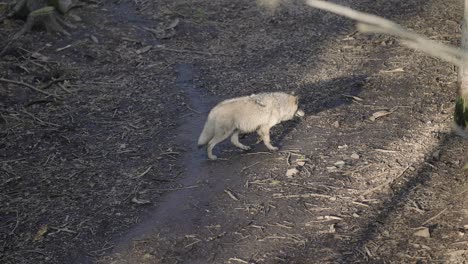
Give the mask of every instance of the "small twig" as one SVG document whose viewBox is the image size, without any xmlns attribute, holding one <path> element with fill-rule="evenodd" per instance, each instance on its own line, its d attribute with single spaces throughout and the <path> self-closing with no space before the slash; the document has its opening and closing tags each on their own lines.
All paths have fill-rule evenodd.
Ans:
<svg viewBox="0 0 468 264">
<path fill-rule="evenodd" d="M 160 47 L 156 47 L 157 49 L 165 51 L 169 51 L 181 53 L 193 53 L 197 54 L 213 56 L 214 55 L 225 56 L 229 56 L 229 55 L 221 53 L 213 53 L 198 51 L 194 50 L 176 49 Z"/>
<path fill-rule="evenodd" d="M 59 83 L 58 82 L 58 86 L 66 92 L 69 93 L 73 93 L 71 91 L 66 88 L 63 84 Z"/>
<path fill-rule="evenodd" d="M 192 186 L 187 186 L 176 188 L 159 189 L 147 189 L 148 191 L 152 190 L 161 192 L 168 191 L 175 191 L 180 190 L 191 189 L 201 187 L 198 185 L 190 185 Z"/>
<path fill-rule="evenodd" d="M 398 151 L 391 150 L 381 149 L 374 149 L 375 151 L 385 153 L 397 153 Z"/>
<path fill-rule="evenodd" d="M 186 103 L 186 107 L 191 111 L 198 114 L 202 114 L 202 113 L 193 109 L 187 104 Z"/>
<path fill-rule="evenodd" d="M 288 157 L 287 155 L 286 161 L 288 166 L 291 166 L 290 160 L 291 154 L 292 153 L 288 152 Z"/>
<path fill-rule="evenodd" d="M 19 216 L 17 211 L 16 213 L 16 223 L 13 229 L 11 230 L 13 231 L 10 231 L 9 235 L 13 235 L 17 228 L 19 224 Z"/>
<path fill-rule="evenodd" d="M 233 258 L 229 258 L 228 262 L 229 260 L 229 262 L 233 261 L 245 264 L 249 264 L 249 262 L 239 258 L 235 257 Z"/>
<path fill-rule="evenodd" d="M 50 226 L 50 228 L 57 231 L 58 232 L 65 232 L 73 234 L 77 234 L 77 232 L 73 230 L 71 230 L 66 227 L 62 228 Z"/>
<path fill-rule="evenodd" d="M 23 109 L 23 110 L 20 111 L 28 115 L 34 119 L 35 120 L 43 124 L 52 125 L 50 126 L 60 127 L 60 125 L 53 123 L 48 122 L 41 119 L 37 117 Z"/>
<path fill-rule="evenodd" d="M 44 85 L 37 89 L 42 90 L 43 90 L 48 88 L 54 84 L 60 82 L 64 81 L 66 79 L 55 79 L 53 80 L 48 83 Z"/>
<path fill-rule="evenodd" d="M 328 195 L 312 193 L 308 193 L 306 194 L 287 195 L 279 194 L 273 194 L 273 198 L 324 198 L 332 200 L 336 200 L 336 198 L 337 197 Z"/>
<path fill-rule="evenodd" d="M 246 153 L 243 155 L 250 155 L 265 154 L 272 154 L 272 152 L 253 152 L 251 153 Z"/>
<path fill-rule="evenodd" d="M 223 191 L 230 196 L 233 200 L 238 201 L 239 201 L 239 199 L 236 194 L 231 191 L 232 190 L 226 189 Z"/>
<path fill-rule="evenodd" d="M 152 168 L 152 166 L 149 166 L 144 172 L 134 177 L 135 178 L 140 178 L 147 174 Z"/>
<path fill-rule="evenodd" d="M 202 241 L 203 240 L 197 239 L 195 239 L 197 240 L 193 242 L 188 244 L 189 245 L 184 246 L 184 248 L 187 248 L 196 244 Z"/>
<path fill-rule="evenodd" d="M 164 152 L 159 154 L 160 156 L 167 155 L 180 155 L 180 153 L 179 152 L 175 152 L 171 151 L 173 152 Z"/>
<path fill-rule="evenodd" d="M 62 99 L 58 96 L 39 89 L 29 84 L 25 83 L 21 81 L 16 81 L 3 78 L 0 78 L 0 82 L 13 83 L 11 84 L 21 85 L 29 88 L 35 91 L 43 94 L 49 96 L 59 99 Z"/>
<path fill-rule="evenodd" d="M 374 192 L 375 191 L 383 188 L 390 184 L 394 181 L 400 178 L 411 166 L 411 164 L 410 163 L 403 171 L 402 170 L 398 176 L 393 179 L 391 179 L 375 187 L 368 190 L 363 193 L 364 196 Z"/>
<path fill-rule="evenodd" d="M 425 221 L 420 225 L 423 226 L 428 223 L 435 219 L 444 213 L 447 209 L 446 207 L 445 209 L 444 209 L 440 212 L 434 216 Z"/>
<path fill-rule="evenodd" d="M 261 162 L 256 162 L 252 164 L 243 168 L 242 169 L 240 172 L 241 173 L 245 170 L 250 168 L 260 163 Z"/>
<path fill-rule="evenodd" d="M 110 246 L 103 248 L 102 249 L 89 252 L 90 254 L 94 255 L 101 252 L 111 249 L 115 246 L 114 245 L 110 245 Z"/>
</svg>

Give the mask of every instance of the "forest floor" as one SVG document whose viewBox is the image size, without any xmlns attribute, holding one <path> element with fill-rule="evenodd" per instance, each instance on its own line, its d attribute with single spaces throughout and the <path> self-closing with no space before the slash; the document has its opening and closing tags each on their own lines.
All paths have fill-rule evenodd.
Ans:
<svg viewBox="0 0 468 264">
<path fill-rule="evenodd" d="M 77 27 L 68 38 L 36 30 L 9 44 L 0 61 L 0 263 L 464 263 L 468 257 L 468 172 L 462 169 L 467 162 L 467 142 L 452 134 L 450 129 L 456 88 L 456 67 L 404 47 L 392 36 L 358 34 L 352 22 L 338 16 L 309 8 L 300 1 L 284 1 L 274 10 L 253 1 L 106 0 L 92 1 L 71 11 L 66 19 Z M 214 151 L 223 160 L 207 161 L 205 149 L 197 149 L 196 142 L 210 109 L 222 99 L 271 91 L 294 92 L 300 96 L 300 106 L 307 113 L 304 118 L 283 123 L 272 129 L 272 140 L 281 150 L 272 154 L 260 143 L 247 152 L 237 149 L 228 142 L 218 145 Z M 416 32 L 443 43 L 459 45 L 462 8 L 459 0 L 340 0 L 342 4 L 389 18 Z M 23 21 L 6 19 L 0 25 L 0 39 L 5 40 L 22 27 Z M 248 134 L 241 142 L 254 146 L 257 137 Z"/>
</svg>

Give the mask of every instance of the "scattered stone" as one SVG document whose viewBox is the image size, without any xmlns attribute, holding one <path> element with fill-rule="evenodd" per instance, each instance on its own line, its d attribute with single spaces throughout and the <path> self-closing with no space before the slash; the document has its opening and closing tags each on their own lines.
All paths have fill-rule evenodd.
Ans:
<svg viewBox="0 0 468 264">
<path fill-rule="evenodd" d="M 97 39 L 98 38 L 93 35 L 90 35 L 91 40 L 95 43 L 98 44 L 99 42 L 99 40 Z"/>
<path fill-rule="evenodd" d="M 345 145 L 339 146 L 338 145 L 338 149 L 343 149 L 348 148 L 348 146 L 346 143 Z"/>
<path fill-rule="evenodd" d="M 339 168 L 343 168 L 345 164 L 345 162 L 341 160 L 342 161 L 338 161 L 334 163 L 334 167 L 335 166 Z"/>
<path fill-rule="evenodd" d="M 413 233 L 414 236 L 422 237 L 426 238 L 430 238 L 430 235 L 429 228 L 424 227 Z"/>
<path fill-rule="evenodd" d="M 432 155 L 433 159 L 436 161 L 440 160 L 440 150 L 435 151 Z"/>
<path fill-rule="evenodd" d="M 350 156 L 351 158 L 356 160 L 360 158 L 360 156 L 356 153 L 354 153 Z"/>
<path fill-rule="evenodd" d="M 334 166 L 330 166 L 326 168 L 328 172 L 335 172 L 339 169 L 338 168 Z"/>
<path fill-rule="evenodd" d="M 70 14 L 69 16 L 76 22 L 81 22 L 82 21 L 81 17 L 75 14 Z"/>
<path fill-rule="evenodd" d="M 290 168 L 292 169 L 288 169 L 286 173 L 286 177 L 291 178 L 298 173 L 299 173 L 299 170 L 296 168 Z"/>
<path fill-rule="evenodd" d="M 339 128 L 340 126 L 339 121 L 335 121 L 333 124 L 333 125 L 335 128 Z"/>
</svg>

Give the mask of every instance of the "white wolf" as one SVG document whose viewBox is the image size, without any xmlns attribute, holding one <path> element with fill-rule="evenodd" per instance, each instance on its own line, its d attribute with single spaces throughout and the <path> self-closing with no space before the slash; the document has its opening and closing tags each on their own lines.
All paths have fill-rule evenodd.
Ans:
<svg viewBox="0 0 468 264">
<path fill-rule="evenodd" d="M 304 116 L 304 112 L 298 108 L 298 97 L 282 92 L 274 92 L 272 93 L 263 93 L 225 100 L 216 105 L 210 112 L 202 132 L 198 140 L 198 146 L 208 145 L 207 152 L 209 159 L 214 160 L 218 158 L 212 153 L 214 146 L 224 140 L 231 135 L 231 143 L 242 149 L 247 150 L 251 148 L 240 143 L 238 138 L 240 133 L 250 133 L 256 131 L 267 148 L 272 151 L 279 150 L 270 144 L 270 129 L 281 122 L 292 119 L 295 116 L 301 117 Z"/>
</svg>

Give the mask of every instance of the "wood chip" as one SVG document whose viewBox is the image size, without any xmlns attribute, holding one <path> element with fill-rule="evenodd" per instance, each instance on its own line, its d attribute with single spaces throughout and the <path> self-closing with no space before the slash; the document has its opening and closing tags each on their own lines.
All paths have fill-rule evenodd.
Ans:
<svg viewBox="0 0 468 264">
<path fill-rule="evenodd" d="M 372 121 L 374 121 L 379 118 L 392 114 L 392 112 L 384 110 L 383 111 L 379 111 L 372 114 L 372 115 L 369 119 Z"/>
<path fill-rule="evenodd" d="M 225 189 L 224 192 L 229 195 L 229 197 L 236 201 L 239 201 L 239 199 L 237 195 L 235 193 L 228 189 Z"/>
<path fill-rule="evenodd" d="M 397 68 L 392 70 L 381 70 L 380 73 L 391 73 L 404 72 L 404 69 L 400 67 L 401 68 Z"/>
<path fill-rule="evenodd" d="M 135 197 L 133 197 L 131 201 L 136 204 L 142 205 L 146 204 L 150 204 L 151 202 L 148 200 L 139 199 Z"/>
<path fill-rule="evenodd" d="M 415 236 L 427 238 L 430 238 L 430 235 L 429 228 L 424 227 L 422 228 L 412 234 Z"/>
</svg>

